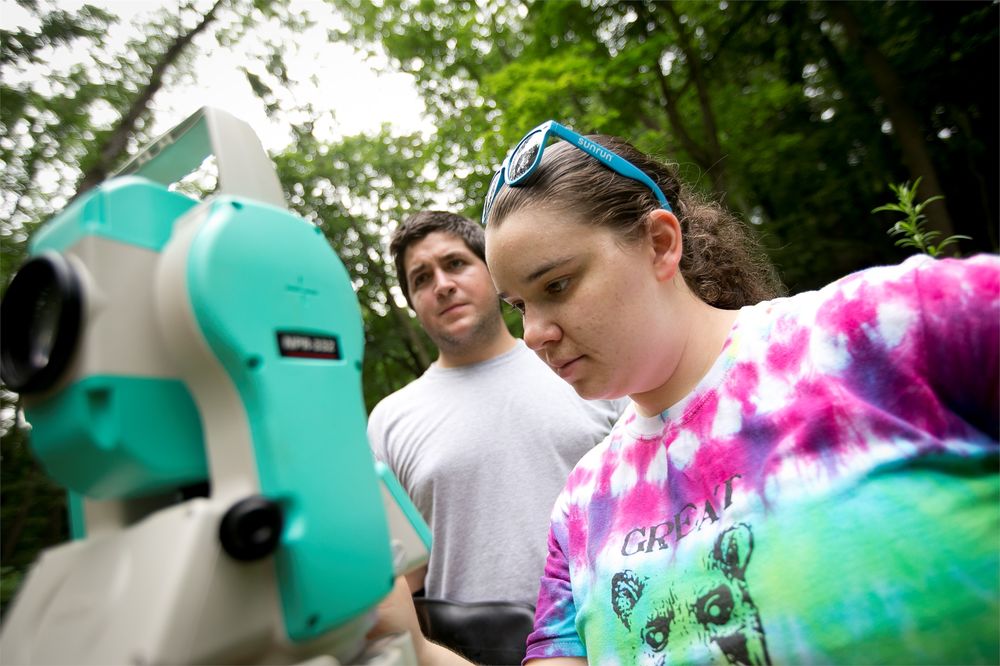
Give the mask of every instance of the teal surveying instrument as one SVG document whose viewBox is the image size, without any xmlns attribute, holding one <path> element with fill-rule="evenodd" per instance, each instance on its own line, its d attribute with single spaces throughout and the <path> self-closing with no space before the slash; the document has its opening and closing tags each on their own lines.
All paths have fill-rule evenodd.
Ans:
<svg viewBox="0 0 1000 666">
<path fill-rule="evenodd" d="M 249 125 L 221 111 L 204 108 L 142 151 L 117 176 L 82 194 L 34 234 L 28 259 L 11 282 L 2 302 L 2 379 L 21 396 L 35 454 L 49 475 L 69 491 L 73 540 L 44 552 L 24 582 L 0 636 L 3 663 L 22 664 L 404 664 L 415 661 L 408 634 L 368 642 L 375 607 L 391 589 L 395 577 L 425 564 L 431 543 L 428 529 L 390 472 L 374 461 L 367 442 L 361 372 L 364 339 L 360 309 L 347 272 L 318 227 L 288 211 L 273 166 Z M 210 154 L 217 160 L 219 189 L 201 202 L 168 187 L 199 167 Z"/>
</svg>

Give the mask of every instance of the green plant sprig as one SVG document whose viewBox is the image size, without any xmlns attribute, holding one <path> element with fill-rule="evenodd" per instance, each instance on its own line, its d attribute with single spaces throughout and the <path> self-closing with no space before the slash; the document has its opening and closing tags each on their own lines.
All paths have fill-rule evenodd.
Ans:
<svg viewBox="0 0 1000 666">
<path fill-rule="evenodd" d="M 886 211 L 902 213 L 904 217 L 896 222 L 887 232 L 890 236 L 903 236 L 894 242 L 897 246 L 914 248 L 933 257 L 939 257 L 945 248 L 962 240 L 971 240 L 971 237 L 963 235 L 952 235 L 945 238 L 938 243 L 933 243 L 943 234 L 939 231 L 925 229 L 926 217 L 922 212 L 932 202 L 943 199 L 943 196 L 933 196 L 919 203 L 915 201 L 916 195 L 921 179 L 917 178 L 911 187 L 909 181 L 902 184 L 889 184 L 890 189 L 896 194 L 897 202 L 884 205 L 873 209 L 872 213 Z"/>
</svg>

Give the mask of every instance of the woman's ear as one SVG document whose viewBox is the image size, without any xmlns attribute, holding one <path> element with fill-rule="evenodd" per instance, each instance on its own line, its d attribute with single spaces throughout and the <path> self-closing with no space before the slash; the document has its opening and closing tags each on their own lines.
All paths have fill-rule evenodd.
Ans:
<svg viewBox="0 0 1000 666">
<path fill-rule="evenodd" d="M 679 221 L 673 213 L 663 209 L 656 209 L 647 216 L 647 230 L 651 243 L 654 272 L 658 280 L 665 281 L 672 279 L 678 272 L 683 248 L 682 235 Z"/>
</svg>

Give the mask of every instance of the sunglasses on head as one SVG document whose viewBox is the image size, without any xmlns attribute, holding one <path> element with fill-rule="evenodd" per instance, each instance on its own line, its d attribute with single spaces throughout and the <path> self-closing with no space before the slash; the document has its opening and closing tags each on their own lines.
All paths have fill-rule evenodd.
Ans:
<svg viewBox="0 0 1000 666">
<path fill-rule="evenodd" d="M 630 162 L 612 151 L 554 121 L 550 120 L 531 130 L 505 159 L 493 177 L 488 188 L 482 215 L 482 223 L 485 227 L 491 209 L 497 195 L 504 185 L 515 187 L 523 184 L 536 169 L 541 162 L 544 148 L 550 136 L 555 136 L 560 138 L 593 157 L 618 174 L 637 181 L 648 187 L 656 197 L 663 209 L 673 211 L 662 191 L 650 177 Z"/>
</svg>

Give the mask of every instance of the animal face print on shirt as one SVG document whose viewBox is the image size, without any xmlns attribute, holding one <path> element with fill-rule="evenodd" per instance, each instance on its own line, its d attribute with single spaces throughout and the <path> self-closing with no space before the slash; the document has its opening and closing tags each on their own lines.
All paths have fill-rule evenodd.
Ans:
<svg viewBox="0 0 1000 666">
<path fill-rule="evenodd" d="M 720 534 L 709 553 L 705 554 L 699 571 L 685 571 L 671 577 L 671 583 L 659 588 L 648 578 L 641 578 L 632 570 L 621 571 L 613 576 L 611 583 L 612 605 L 624 628 L 631 634 L 635 663 L 654 665 L 688 661 L 695 656 L 697 662 L 757 666 L 771 663 L 758 611 L 751 598 L 744 574 L 754 545 L 752 533 L 748 525 L 738 524 Z"/>
</svg>

